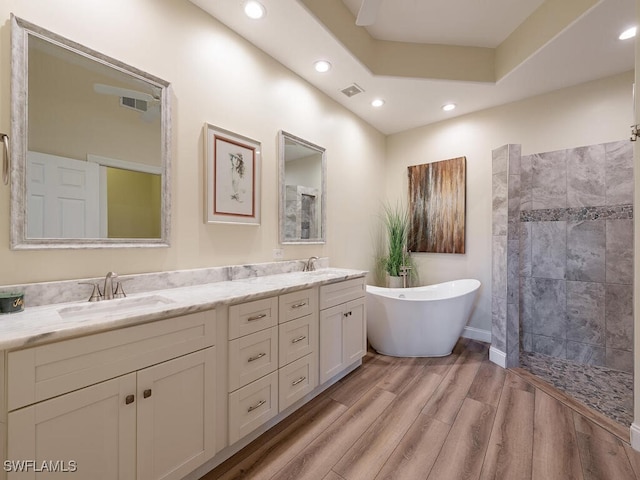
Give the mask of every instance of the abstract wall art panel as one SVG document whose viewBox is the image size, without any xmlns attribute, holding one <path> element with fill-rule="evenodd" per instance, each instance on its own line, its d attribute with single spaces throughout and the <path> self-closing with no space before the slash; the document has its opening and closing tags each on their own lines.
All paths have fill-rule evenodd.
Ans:
<svg viewBox="0 0 640 480">
<path fill-rule="evenodd" d="M 410 226 L 408 244 L 408 249 L 413 252 L 452 253 L 460 254 L 465 253 L 465 221 L 466 199 L 466 156 L 452 159 L 408 167 L 409 185 L 409 202 Z"/>
</svg>

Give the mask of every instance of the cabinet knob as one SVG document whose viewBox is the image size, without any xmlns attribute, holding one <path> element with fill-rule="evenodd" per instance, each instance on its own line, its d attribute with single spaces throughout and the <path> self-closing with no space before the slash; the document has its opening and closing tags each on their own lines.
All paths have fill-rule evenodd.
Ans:
<svg viewBox="0 0 640 480">
<path fill-rule="evenodd" d="M 254 321 L 267 317 L 267 313 L 263 313 L 247 318 L 248 323 L 249 322 Z"/>
<path fill-rule="evenodd" d="M 126 405 L 133 403 L 135 399 L 135 396 L 131 394 L 125 397 L 125 404 L 128 404 Z"/>
<path fill-rule="evenodd" d="M 299 342 L 307 338 L 305 335 L 302 335 L 296 338 L 291 340 L 291 343 L 294 344 Z"/>
<path fill-rule="evenodd" d="M 297 309 L 306 306 L 307 304 L 306 302 L 302 302 L 297 304 L 292 305 L 292 308 L 295 309 Z"/>
<path fill-rule="evenodd" d="M 149 398 L 152 394 L 152 390 L 150 389 L 145 389 L 143 392 L 143 398 Z"/>
</svg>

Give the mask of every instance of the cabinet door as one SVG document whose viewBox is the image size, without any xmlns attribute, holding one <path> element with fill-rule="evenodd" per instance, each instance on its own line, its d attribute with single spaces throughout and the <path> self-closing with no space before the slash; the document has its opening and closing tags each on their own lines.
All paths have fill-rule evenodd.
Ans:
<svg viewBox="0 0 640 480">
<path fill-rule="evenodd" d="M 137 379 L 137 422 L 138 480 L 180 479 L 215 455 L 215 397 L 214 393 L 215 373 L 215 346 L 139 371 Z"/>
<path fill-rule="evenodd" d="M 343 319 L 343 355 L 345 366 L 350 365 L 363 357 L 366 353 L 366 325 L 365 304 L 364 297 L 345 304 Z"/>
<path fill-rule="evenodd" d="M 320 344 L 319 348 L 320 366 L 320 384 L 324 383 L 342 370 L 345 365 L 343 342 L 343 322 L 344 314 L 343 305 L 339 305 L 328 309 L 320 311 L 319 323 L 320 325 Z"/>
<path fill-rule="evenodd" d="M 46 468 L 50 470 L 67 471 L 75 470 L 74 474 L 48 473 L 39 473 L 37 478 L 70 478 L 67 476 L 96 480 L 132 480 L 136 479 L 135 464 L 136 412 L 136 375 L 132 373 L 14 411 L 8 414 L 8 461 L 13 462 L 14 470 L 19 469 L 18 461 L 34 461 L 39 470 Z M 27 473 L 10 473 L 9 478 L 36 479 L 35 468 L 31 467 Z"/>
</svg>

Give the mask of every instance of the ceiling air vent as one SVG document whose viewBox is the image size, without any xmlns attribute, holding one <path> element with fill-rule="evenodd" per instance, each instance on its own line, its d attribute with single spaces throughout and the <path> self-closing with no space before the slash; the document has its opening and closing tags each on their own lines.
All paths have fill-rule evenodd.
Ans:
<svg viewBox="0 0 640 480">
<path fill-rule="evenodd" d="M 364 91 L 361 87 L 354 83 L 340 91 L 348 97 L 351 97 L 360 93 L 364 92 Z"/>
<path fill-rule="evenodd" d="M 124 107 L 133 109 L 140 112 L 146 112 L 148 108 L 148 103 L 147 101 L 124 96 L 120 98 L 120 104 Z"/>
</svg>

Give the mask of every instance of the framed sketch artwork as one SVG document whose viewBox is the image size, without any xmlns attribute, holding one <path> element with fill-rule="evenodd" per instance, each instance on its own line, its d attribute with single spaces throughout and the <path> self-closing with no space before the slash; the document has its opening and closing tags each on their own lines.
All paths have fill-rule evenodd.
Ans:
<svg viewBox="0 0 640 480">
<path fill-rule="evenodd" d="M 206 193 L 205 222 L 210 223 L 223 223 L 259 225 L 260 219 L 261 143 L 254 140 L 214 126 L 209 124 L 205 124 L 206 174 Z"/>
</svg>

